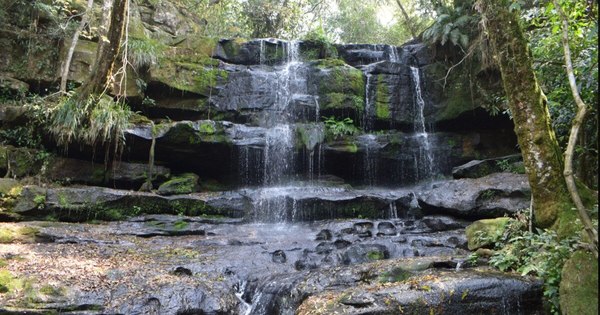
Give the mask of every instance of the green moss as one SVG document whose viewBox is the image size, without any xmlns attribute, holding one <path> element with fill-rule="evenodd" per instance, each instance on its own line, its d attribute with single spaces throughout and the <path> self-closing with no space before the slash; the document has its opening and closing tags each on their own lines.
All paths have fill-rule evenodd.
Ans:
<svg viewBox="0 0 600 315">
<path fill-rule="evenodd" d="M 558 218 L 552 227 L 552 229 L 556 230 L 559 237 L 564 238 L 571 236 L 576 235 L 583 229 L 582 224 L 580 223 L 578 214 L 576 209 L 569 203 L 564 203 L 555 205 L 558 209 Z"/>
<path fill-rule="evenodd" d="M 152 76 L 157 80 L 173 88 L 183 91 L 195 93 L 206 96 L 209 96 L 212 90 L 222 81 L 226 81 L 228 77 L 228 72 L 224 70 L 212 67 L 208 67 L 201 63 L 175 61 L 168 58 L 162 58 L 160 62 L 160 66 L 152 70 Z"/>
<path fill-rule="evenodd" d="M 197 191 L 198 187 L 198 175 L 191 173 L 187 173 L 176 177 L 160 185 L 158 189 L 158 193 L 161 194 L 171 195 L 174 194 L 188 194 Z"/>
<path fill-rule="evenodd" d="M 355 143 L 351 143 L 351 144 L 346 145 L 345 150 L 348 152 L 352 153 L 356 153 L 358 152 L 358 148 L 356 144 Z"/>
<path fill-rule="evenodd" d="M 377 76 L 375 96 L 375 114 L 378 119 L 390 119 L 391 117 L 390 104 L 390 100 L 391 96 L 389 92 L 389 88 L 386 83 L 385 85 L 385 81 L 382 74 Z"/>
<path fill-rule="evenodd" d="M 334 110 L 345 109 L 354 110 L 358 112 L 362 112 L 365 106 L 364 99 L 358 96 L 350 94 L 340 93 L 329 93 L 324 96 L 324 101 L 322 105 L 322 109 L 327 110 Z"/>
<path fill-rule="evenodd" d="M 26 242 L 33 242 L 36 236 L 39 232 L 39 230 L 33 227 L 24 226 L 22 227 L 0 227 L 0 243 Z"/>
<path fill-rule="evenodd" d="M 64 296 L 66 291 L 64 287 L 61 287 L 49 285 L 43 285 L 39 290 L 40 293 L 45 295 L 58 297 L 60 296 Z"/>
<path fill-rule="evenodd" d="M 173 225 L 173 228 L 176 230 L 182 230 L 188 227 L 189 225 L 189 223 L 185 221 L 181 220 L 178 220 L 180 221 L 176 221 Z"/>
<path fill-rule="evenodd" d="M 206 122 L 201 122 L 199 128 L 199 132 L 206 134 L 214 134 L 216 131 L 215 127 L 215 123 L 211 121 L 204 121 Z"/>
<path fill-rule="evenodd" d="M 133 112 L 129 119 L 129 123 L 133 125 L 145 125 L 150 124 L 153 122 L 149 118 L 143 115 Z"/>
<path fill-rule="evenodd" d="M 334 58 L 329 58 L 325 59 L 320 59 L 313 62 L 314 66 L 321 69 L 337 67 L 346 66 L 346 64 L 342 59 Z"/>
<path fill-rule="evenodd" d="M 376 109 L 375 113 L 377 118 L 382 119 L 390 119 L 391 117 L 391 113 L 388 104 L 384 103 L 377 102 L 376 105 L 375 109 Z"/>
<path fill-rule="evenodd" d="M 598 260 L 590 252 L 579 250 L 573 254 L 563 267 L 560 285 L 560 306 L 562 314 L 572 314 L 591 315 L 598 314 Z"/>
<path fill-rule="evenodd" d="M 22 294 L 30 295 L 32 291 L 32 284 L 30 280 L 14 277 L 8 270 L 0 269 L 0 293 L 9 293 L 14 295 L 19 293 Z"/>
<path fill-rule="evenodd" d="M 365 95 L 365 87 L 363 74 L 360 70 L 347 66 L 339 67 L 328 68 L 323 71 L 327 71 L 327 75 L 321 81 L 319 85 L 319 94 L 323 95 L 331 93 L 339 93 L 353 95 L 363 99 Z"/>
<path fill-rule="evenodd" d="M 479 220 L 474 222 L 465 229 L 468 242 L 468 250 L 475 250 L 482 247 L 492 245 L 500 239 L 506 229 L 507 225 L 512 219 L 506 217 Z"/>
<path fill-rule="evenodd" d="M 367 253 L 367 257 L 371 260 L 381 260 L 385 258 L 385 256 L 383 252 L 379 251 L 371 251 Z"/>
<path fill-rule="evenodd" d="M 383 273 L 379 276 L 378 281 L 381 283 L 397 282 L 401 282 L 407 280 L 414 274 L 409 271 L 405 270 L 402 268 L 395 268 L 391 270 Z"/>
<path fill-rule="evenodd" d="M 200 181 L 200 185 L 201 191 L 215 192 L 227 190 L 227 186 L 213 179 L 207 179 L 205 180 Z"/>
<path fill-rule="evenodd" d="M 244 44 L 245 44 L 249 41 L 248 40 L 241 38 L 236 38 L 234 39 L 226 42 L 222 44 L 224 50 L 226 54 L 229 58 L 233 58 L 234 56 L 238 55 L 240 51 Z"/>
</svg>

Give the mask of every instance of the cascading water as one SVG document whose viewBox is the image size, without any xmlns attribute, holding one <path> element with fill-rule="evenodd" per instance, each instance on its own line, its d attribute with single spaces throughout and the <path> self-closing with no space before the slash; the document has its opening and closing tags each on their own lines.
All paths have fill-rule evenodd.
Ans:
<svg viewBox="0 0 600 315">
<path fill-rule="evenodd" d="M 420 75 L 420 68 L 411 66 L 411 76 L 414 84 L 415 100 L 414 104 L 415 120 L 414 128 L 416 140 L 419 144 L 419 154 L 415 157 L 415 161 L 417 174 L 417 180 L 422 180 L 430 178 L 434 173 L 434 158 L 429 137 L 426 126 L 425 118 L 424 114 L 425 102 L 422 95 Z"/>
<path fill-rule="evenodd" d="M 297 73 L 302 64 L 299 61 L 299 47 L 298 42 L 293 41 L 285 43 L 286 61 L 283 67 L 277 74 L 277 81 L 272 83 L 276 84 L 276 98 L 272 108 L 271 113 L 262 124 L 267 128 L 265 135 L 265 145 L 263 153 L 263 184 L 271 186 L 282 183 L 286 174 L 289 174 L 294 167 L 294 129 L 290 121 L 288 107 L 292 103 L 294 96 L 305 91 L 305 80 Z M 267 59 L 262 55 L 264 52 L 263 45 L 261 40 L 261 54 L 260 61 Z"/>
</svg>

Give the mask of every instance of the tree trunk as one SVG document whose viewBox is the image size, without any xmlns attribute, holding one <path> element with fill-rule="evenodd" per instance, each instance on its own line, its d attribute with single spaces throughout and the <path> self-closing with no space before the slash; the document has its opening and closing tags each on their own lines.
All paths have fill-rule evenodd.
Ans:
<svg viewBox="0 0 600 315">
<path fill-rule="evenodd" d="M 563 235 L 573 232 L 578 228 L 572 224 L 576 216 L 565 181 L 562 175 L 562 154 L 551 127 L 546 98 L 539 86 L 533 69 L 528 44 L 520 27 L 516 12 L 509 12 L 509 0 L 480 0 L 476 6 L 483 19 L 484 31 L 489 38 L 495 60 L 499 66 L 505 91 L 515 126 L 515 131 L 522 154 L 532 192 L 535 226 L 553 228 Z"/>
<path fill-rule="evenodd" d="M 108 86 L 113 67 L 118 55 L 120 49 L 121 41 L 124 31 L 125 9 L 127 0 L 114 0 L 111 11 L 109 28 L 105 36 L 101 35 L 100 37 L 95 60 L 90 75 L 80 88 L 78 92 L 78 96 L 80 100 L 84 100 L 93 94 L 99 94 L 105 91 Z"/>
<path fill-rule="evenodd" d="M 90 13 L 92 9 L 93 4 L 93 0 L 88 0 L 86 8 L 83 13 L 82 18 L 78 27 L 73 35 L 72 41 L 65 60 L 62 70 L 60 89 L 60 92 L 65 93 L 67 85 L 68 75 L 71 63 L 75 48 L 77 44 L 80 33 L 82 32 L 88 22 Z"/>
</svg>

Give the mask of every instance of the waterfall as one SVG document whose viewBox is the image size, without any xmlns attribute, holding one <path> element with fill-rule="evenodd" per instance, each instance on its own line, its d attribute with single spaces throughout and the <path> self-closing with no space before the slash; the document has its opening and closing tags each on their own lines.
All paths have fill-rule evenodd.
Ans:
<svg viewBox="0 0 600 315">
<path fill-rule="evenodd" d="M 289 120 L 288 106 L 289 106 L 297 92 L 302 90 L 299 87 L 303 81 L 298 75 L 297 71 L 300 65 L 299 58 L 299 47 L 298 42 L 292 41 L 285 44 L 286 59 L 286 63 L 277 75 L 277 90 L 276 99 L 271 117 L 265 122 L 268 128 L 265 137 L 265 144 L 263 161 L 264 165 L 263 184 L 268 185 L 281 184 L 282 178 L 294 168 L 294 131 Z"/>
<path fill-rule="evenodd" d="M 411 67 L 411 75 L 414 83 L 415 101 L 415 122 L 414 126 L 415 136 L 419 146 L 419 153 L 416 161 L 417 167 L 417 174 L 418 172 L 417 180 L 420 180 L 430 178 L 434 173 L 434 159 L 428 134 L 425 121 L 424 112 L 425 102 L 422 95 L 420 79 L 420 69 L 416 67 Z"/>
</svg>

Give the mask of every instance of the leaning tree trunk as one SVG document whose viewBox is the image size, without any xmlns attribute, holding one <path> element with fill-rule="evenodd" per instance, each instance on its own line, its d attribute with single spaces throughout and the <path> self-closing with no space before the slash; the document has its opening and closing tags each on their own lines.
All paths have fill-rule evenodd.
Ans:
<svg viewBox="0 0 600 315">
<path fill-rule="evenodd" d="M 93 0 L 88 0 L 86 8 L 81 19 L 80 24 L 73 35 L 70 47 L 67 53 L 63 67 L 61 77 L 60 92 L 64 93 L 66 92 L 68 76 L 72 59 L 78 40 L 80 34 L 83 30 L 87 24 L 92 10 L 93 4 Z"/>
<path fill-rule="evenodd" d="M 126 4 L 127 0 L 114 0 L 110 15 L 110 23 L 106 36 L 100 36 L 99 42 L 94 63 L 90 75 L 80 88 L 78 92 L 78 96 L 80 100 L 86 100 L 90 95 L 102 93 L 107 88 L 114 65 L 119 53 L 121 43 L 121 39 L 124 33 Z"/>
<path fill-rule="evenodd" d="M 480 0 L 477 4 L 477 9 L 482 14 L 483 30 L 489 38 L 495 60 L 499 66 L 509 107 L 511 111 L 519 144 L 522 154 L 532 192 L 535 226 L 544 227 L 552 227 L 558 230 L 560 234 L 572 232 L 574 228 L 572 222 L 577 214 L 571 209 L 573 205 L 562 174 L 562 154 L 550 124 L 550 118 L 547 106 L 547 101 L 537 81 L 532 65 L 532 60 L 528 47 L 528 43 L 519 24 L 518 17 L 515 12 L 509 12 L 509 0 Z"/>
</svg>

